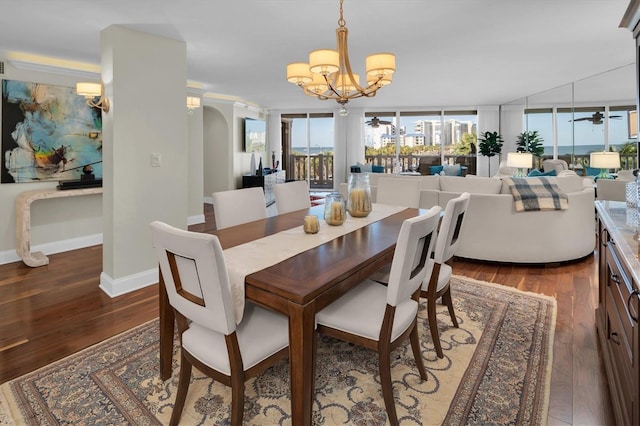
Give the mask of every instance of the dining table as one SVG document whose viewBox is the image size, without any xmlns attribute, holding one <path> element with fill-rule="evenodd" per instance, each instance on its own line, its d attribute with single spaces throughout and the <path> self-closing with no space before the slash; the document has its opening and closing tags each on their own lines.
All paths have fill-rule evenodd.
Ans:
<svg viewBox="0 0 640 426">
<path fill-rule="evenodd" d="M 396 243 L 403 221 L 425 212 L 418 209 L 406 208 L 300 253 L 245 276 L 245 299 L 288 316 L 290 346 L 289 353 L 291 388 L 291 425 L 311 425 L 314 391 L 316 342 L 315 315 L 378 270 L 392 261 Z M 300 238 L 307 237 L 301 228 L 306 215 L 323 217 L 324 205 L 278 215 L 236 226 L 210 232 L 218 237 L 224 250 L 300 227 Z M 160 376 L 163 381 L 171 377 L 174 329 L 174 314 L 168 299 L 161 273 L 159 282 L 160 350 Z M 320 233 L 329 225 L 321 221 Z"/>
</svg>

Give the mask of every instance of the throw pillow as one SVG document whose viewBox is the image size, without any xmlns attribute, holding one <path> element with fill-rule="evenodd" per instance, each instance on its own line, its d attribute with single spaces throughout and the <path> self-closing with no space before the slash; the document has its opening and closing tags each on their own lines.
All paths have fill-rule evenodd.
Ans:
<svg viewBox="0 0 640 426">
<path fill-rule="evenodd" d="M 360 169 L 362 173 L 371 173 L 372 171 L 372 165 L 369 163 L 363 164 L 358 162 L 357 165 Z"/>
<path fill-rule="evenodd" d="M 585 168 L 586 176 L 595 176 L 599 174 L 601 170 L 599 168 L 595 168 L 586 166 Z"/>
<path fill-rule="evenodd" d="M 557 174 L 555 169 L 545 172 L 541 172 L 540 170 L 536 169 L 532 169 L 528 174 L 529 177 L 546 176 L 556 176 Z"/>
<path fill-rule="evenodd" d="M 444 165 L 443 171 L 446 176 L 460 176 L 461 174 L 461 167 L 458 163 L 457 165 L 450 166 L 448 165 Z"/>
<path fill-rule="evenodd" d="M 437 166 L 430 166 L 429 169 L 429 173 L 432 175 L 439 175 L 443 170 L 443 166 L 441 165 Z"/>
<path fill-rule="evenodd" d="M 385 170 L 384 166 L 374 165 L 372 165 L 371 168 L 373 173 L 384 173 L 385 171 Z"/>
</svg>

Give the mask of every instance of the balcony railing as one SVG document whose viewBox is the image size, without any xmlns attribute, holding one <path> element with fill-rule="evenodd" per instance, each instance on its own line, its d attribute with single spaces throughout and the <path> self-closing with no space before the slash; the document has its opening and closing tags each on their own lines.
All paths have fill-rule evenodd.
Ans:
<svg viewBox="0 0 640 426">
<path fill-rule="evenodd" d="M 310 189 L 333 189 L 333 154 L 327 154 L 321 153 L 308 156 L 309 160 L 307 163 L 307 156 L 294 154 L 290 155 L 287 164 L 287 178 L 295 180 L 306 180 L 308 174 L 310 181 Z"/>
<path fill-rule="evenodd" d="M 311 189 L 333 189 L 333 154 L 321 154 L 310 155 L 307 163 L 307 155 L 290 155 L 286 167 L 288 179 L 299 180 L 305 180 L 308 172 Z M 428 173 L 428 166 L 441 164 L 440 156 L 432 155 L 399 155 L 399 170 L 403 172 L 412 171 L 419 171 L 423 173 Z M 448 155 L 444 157 L 446 163 L 455 164 L 460 164 L 467 167 L 467 174 L 476 174 L 476 155 Z M 369 163 L 384 167 L 384 173 L 394 173 L 395 155 L 366 155 L 365 160 Z M 589 166 L 590 155 L 574 155 L 572 160 L 571 156 L 560 156 L 559 158 L 574 166 L 584 167 Z M 637 154 L 620 154 L 621 169 L 634 169 L 638 168 Z M 544 156 L 542 157 L 534 157 L 534 167 L 542 170 L 542 161 L 552 158 L 552 156 Z"/>
</svg>

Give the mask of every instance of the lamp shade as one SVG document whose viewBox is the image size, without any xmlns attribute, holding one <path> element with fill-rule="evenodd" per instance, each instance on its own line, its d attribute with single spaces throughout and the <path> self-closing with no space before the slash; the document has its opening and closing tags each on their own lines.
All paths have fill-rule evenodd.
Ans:
<svg viewBox="0 0 640 426">
<path fill-rule="evenodd" d="M 356 85 L 359 85 L 359 74 L 352 74 L 355 81 L 352 81 L 349 76 L 350 75 L 344 74 L 337 74 L 335 82 L 334 87 L 340 91 L 344 93 L 348 93 L 348 92 L 356 90 Z"/>
<path fill-rule="evenodd" d="M 533 161 L 533 154 L 526 152 L 509 152 L 507 159 L 507 166 L 511 167 L 520 168 L 531 168 Z"/>
<path fill-rule="evenodd" d="M 388 74 L 393 74 L 395 71 L 395 55 L 390 53 L 380 53 L 367 56 L 365 60 L 366 66 L 366 75 L 375 75 L 380 76 Z"/>
<path fill-rule="evenodd" d="M 187 99 L 187 108 L 194 109 L 200 107 L 200 98 L 196 97 L 188 96 Z"/>
<path fill-rule="evenodd" d="M 367 84 L 370 85 L 376 83 L 377 83 L 377 85 L 381 87 L 392 83 L 392 74 L 386 74 L 380 78 L 376 75 L 367 75 Z"/>
<path fill-rule="evenodd" d="M 318 73 L 324 75 L 336 72 L 340 69 L 339 65 L 340 65 L 339 55 L 338 51 L 329 49 L 320 49 L 310 52 L 309 57 L 309 70 L 314 73 Z"/>
<path fill-rule="evenodd" d="M 324 93 L 328 88 L 326 78 L 319 74 L 312 74 L 312 80 L 304 85 L 305 90 L 316 95 Z"/>
<path fill-rule="evenodd" d="M 590 154 L 590 167 L 605 169 L 620 168 L 620 156 L 618 152 L 608 152 L 605 151 L 601 152 L 594 152 Z"/>
<path fill-rule="evenodd" d="M 100 83 L 86 82 L 78 82 L 76 85 L 76 93 L 81 96 L 92 98 L 101 96 L 102 92 L 102 87 Z"/>
<path fill-rule="evenodd" d="M 303 85 L 312 81 L 312 77 L 311 73 L 309 69 L 309 64 L 301 62 L 295 62 L 287 65 L 287 80 L 292 83 L 299 85 Z"/>
</svg>

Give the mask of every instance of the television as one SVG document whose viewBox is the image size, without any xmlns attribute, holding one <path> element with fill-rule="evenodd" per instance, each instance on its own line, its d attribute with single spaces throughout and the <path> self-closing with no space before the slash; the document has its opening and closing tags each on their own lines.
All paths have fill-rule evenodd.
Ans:
<svg viewBox="0 0 640 426">
<path fill-rule="evenodd" d="M 244 118 L 244 152 L 265 152 L 266 148 L 266 120 L 250 118 Z"/>
</svg>

